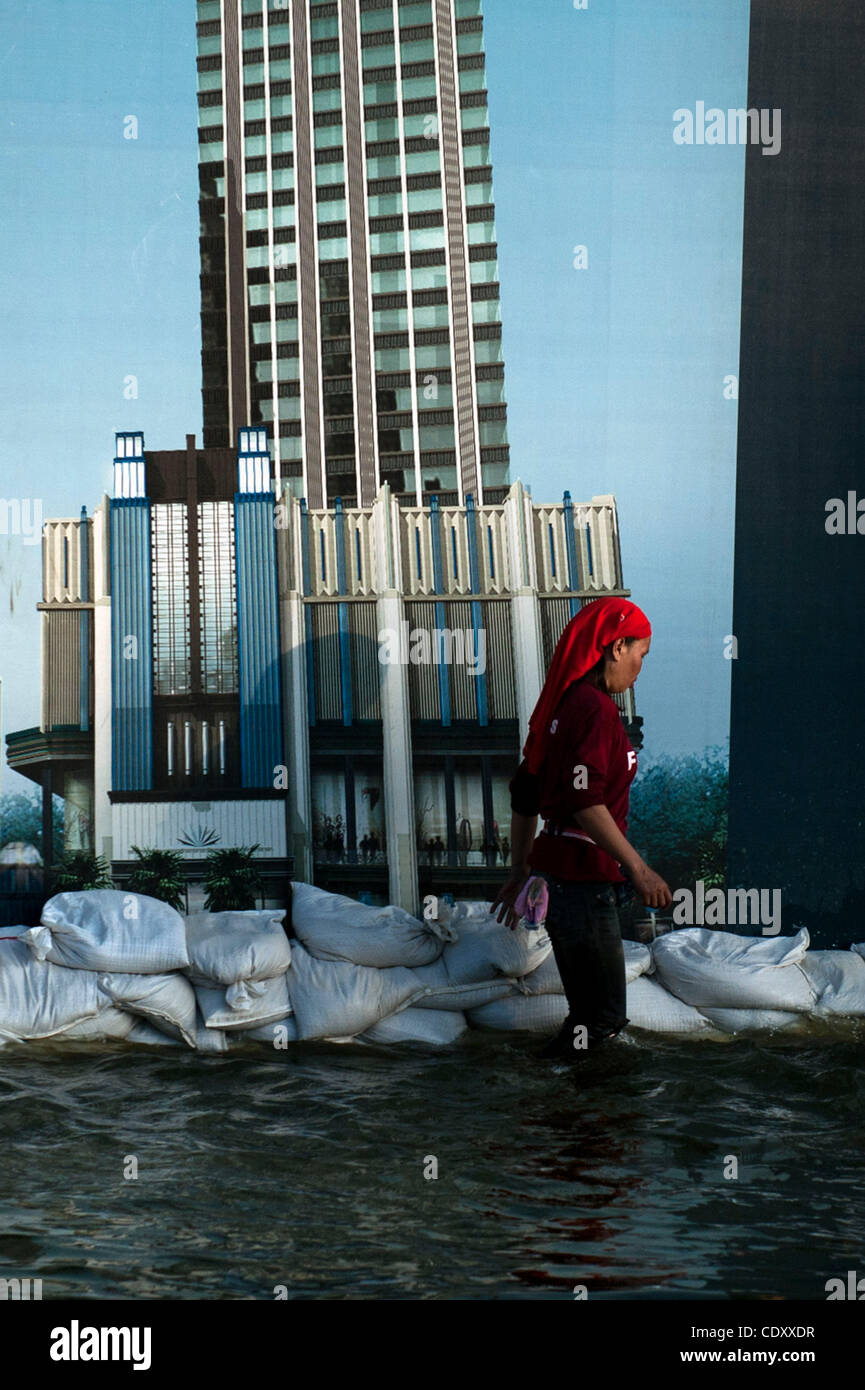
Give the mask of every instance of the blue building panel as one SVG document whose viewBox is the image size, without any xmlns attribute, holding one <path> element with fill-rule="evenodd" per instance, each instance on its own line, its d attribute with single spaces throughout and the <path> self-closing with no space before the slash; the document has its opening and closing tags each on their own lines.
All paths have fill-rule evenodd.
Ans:
<svg viewBox="0 0 865 1390">
<path fill-rule="evenodd" d="M 277 572 L 273 520 L 273 500 L 271 494 L 250 493 L 235 495 L 236 568 L 242 786 L 246 788 L 273 788 L 274 769 L 284 763 L 282 742 Z"/>
<path fill-rule="evenodd" d="M 112 500 L 110 514 L 110 559 L 112 606 L 111 638 L 112 644 L 112 787 L 119 791 L 150 790 L 153 785 L 153 729 L 152 680 L 153 660 L 150 527 L 150 504 L 146 498 Z"/>
</svg>

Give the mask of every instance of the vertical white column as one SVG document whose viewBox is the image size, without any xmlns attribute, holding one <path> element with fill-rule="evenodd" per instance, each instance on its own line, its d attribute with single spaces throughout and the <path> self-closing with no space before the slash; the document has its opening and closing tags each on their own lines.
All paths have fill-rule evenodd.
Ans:
<svg viewBox="0 0 865 1390">
<path fill-rule="evenodd" d="M 415 913 L 419 912 L 418 876 L 408 671 L 407 665 L 379 663 L 381 710 L 384 740 L 383 749 L 384 794 L 390 902 Z M 400 635 L 405 615 L 405 605 L 400 588 L 402 572 L 396 514 L 398 505 L 386 485 L 379 494 L 373 508 L 373 543 L 375 554 L 375 579 L 378 592 L 376 611 L 378 632 L 388 629 Z"/>
<path fill-rule="evenodd" d="M 111 600 L 108 591 L 108 517 L 109 503 L 106 496 L 93 515 L 93 572 L 92 576 L 94 645 L 93 693 L 94 703 L 93 736 L 94 740 L 93 791 L 94 851 L 110 861 L 113 856 L 112 808 L 108 796 L 111 784 Z"/>
<path fill-rule="evenodd" d="M 280 627 L 283 645 L 282 653 L 283 719 L 284 743 L 288 759 L 288 787 L 287 828 L 290 851 L 294 859 L 294 879 L 304 882 L 313 883 L 312 811 L 307 686 L 307 659 L 304 603 L 300 593 L 294 590 L 280 600 Z"/>
<path fill-rule="evenodd" d="M 531 503 L 520 483 L 516 482 L 511 488 L 504 505 L 508 581 L 511 593 L 511 613 L 515 682 L 521 747 L 527 735 L 529 720 L 542 687 L 545 676 L 533 528 L 529 523 Z"/>
</svg>

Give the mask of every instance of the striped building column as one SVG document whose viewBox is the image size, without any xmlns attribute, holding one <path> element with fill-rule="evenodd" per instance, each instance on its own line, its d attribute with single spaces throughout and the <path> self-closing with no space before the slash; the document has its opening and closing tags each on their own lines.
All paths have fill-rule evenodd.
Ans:
<svg viewBox="0 0 865 1390">
<path fill-rule="evenodd" d="M 225 251 L 229 440 L 236 437 L 237 430 L 249 417 L 249 390 L 250 364 L 245 255 L 245 172 L 241 33 L 239 23 L 238 6 L 235 0 L 222 0 L 222 54 L 225 188 Z"/>
<path fill-rule="evenodd" d="M 306 0 L 291 0 L 291 48 L 293 101 L 299 333 L 305 493 L 310 508 L 317 509 L 327 505 L 320 350 L 320 317 L 313 126 L 311 102 L 311 77 L 307 9 Z"/>
<path fill-rule="evenodd" d="M 471 302 L 469 268 L 466 238 L 459 91 L 452 0 L 433 0 L 434 37 L 439 82 L 444 223 L 450 297 L 454 414 L 460 504 L 470 492 L 478 506 L 483 505 Z"/>
<path fill-rule="evenodd" d="M 376 428 L 376 404 L 371 313 L 370 256 L 367 217 L 367 193 L 363 99 L 360 66 L 359 0 L 340 0 L 341 67 L 343 78 L 344 142 L 352 342 L 355 448 L 358 504 L 362 507 L 371 506 L 378 490 L 378 465 Z"/>
</svg>

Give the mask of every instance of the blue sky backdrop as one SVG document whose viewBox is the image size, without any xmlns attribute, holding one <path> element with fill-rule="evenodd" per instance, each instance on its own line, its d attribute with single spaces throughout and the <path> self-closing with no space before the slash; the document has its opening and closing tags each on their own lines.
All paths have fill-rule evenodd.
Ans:
<svg viewBox="0 0 865 1390">
<path fill-rule="evenodd" d="M 724 377 L 738 371 L 744 147 L 675 145 L 673 111 L 682 107 L 746 104 L 749 0 L 592 0 L 580 11 L 568 0 L 485 0 L 485 25 L 512 467 L 540 501 L 613 492 L 618 500 L 625 581 L 654 624 L 653 646 L 636 689 L 648 755 L 694 752 L 728 737 L 730 668 L 722 644 L 730 631 L 737 405 L 724 397 Z M 6 334 L 0 398 L 0 491 L 3 497 L 42 498 L 45 517 L 76 515 L 109 488 L 114 429 L 141 428 L 150 448 L 179 447 L 188 431 L 201 436 L 195 41 L 195 7 L 191 0 L 65 0 L 61 6 L 21 2 L 0 13 L 0 106 L 3 203 L 0 218 L 0 290 Z M 0 535 L 0 641 L 4 731 L 39 724 L 40 547 Z M 139 119 L 139 139 L 122 138 L 127 115 Z M 588 247 L 588 269 L 572 265 L 577 245 Z M 138 400 L 123 396 L 127 376 L 138 377 Z M 4 789 L 26 785 L 6 770 Z"/>
</svg>

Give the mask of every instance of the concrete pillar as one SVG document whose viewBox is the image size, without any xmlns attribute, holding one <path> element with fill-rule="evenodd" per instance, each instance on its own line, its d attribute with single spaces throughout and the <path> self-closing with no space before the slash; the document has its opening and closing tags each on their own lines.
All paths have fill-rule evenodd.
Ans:
<svg viewBox="0 0 865 1390">
<path fill-rule="evenodd" d="M 312 813 L 307 684 L 307 658 L 304 605 L 301 594 L 293 592 L 281 600 L 283 719 L 283 736 L 288 768 L 287 817 L 287 835 L 289 851 L 294 857 L 294 879 L 305 882 L 313 883 Z"/>
<path fill-rule="evenodd" d="M 537 570 L 531 508 L 533 503 L 518 480 L 512 486 L 505 502 L 505 531 L 508 580 L 512 595 L 510 606 L 511 613 L 515 682 L 521 747 L 527 735 L 529 719 L 539 696 L 545 677 L 539 601 L 537 591 Z"/>
<path fill-rule="evenodd" d="M 111 602 L 108 584 L 108 540 L 107 529 L 108 501 L 106 497 L 93 516 L 93 544 L 94 560 L 92 577 L 94 642 L 93 698 L 94 710 L 93 727 L 94 749 L 93 782 L 93 850 L 110 862 L 113 857 L 112 809 L 108 797 L 111 781 Z"/>
<path fill-rule="evenodd" d="M 400 663 L 380 664 L 380 693 L 384 743 L 384 794 L 389 884 L 389 901 L 415 913 L 419 911 L 418 878 L 410 713 L 407 666 Z M 401 594 L 395 589 L 380 595 L 377 601 L 378 630 L 388 629 L 400 634 L 405 615 L 405 605 Z"/>
</svg>

